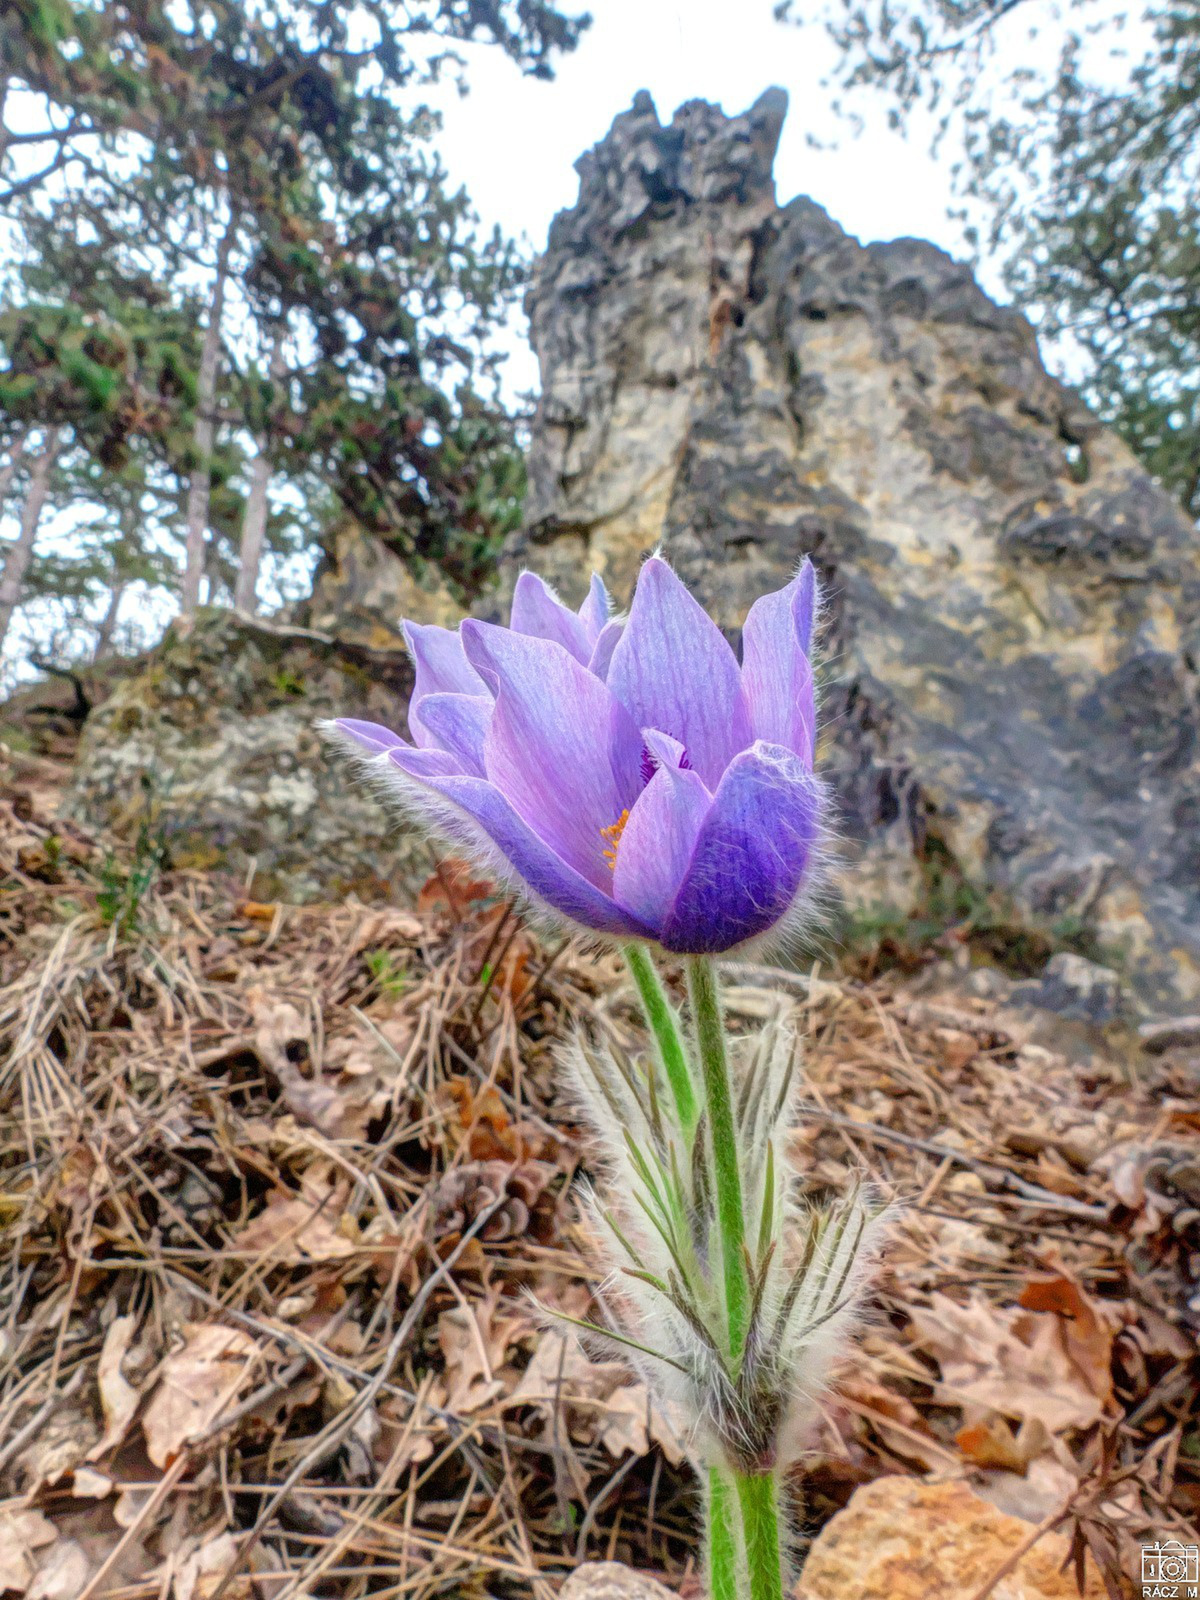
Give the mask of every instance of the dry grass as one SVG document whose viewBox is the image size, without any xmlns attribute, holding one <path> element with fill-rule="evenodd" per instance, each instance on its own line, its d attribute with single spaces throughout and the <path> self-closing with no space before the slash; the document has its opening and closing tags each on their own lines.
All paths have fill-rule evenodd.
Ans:
<svg viewBox="0 0 1200 1600">
<path fill-rule="evenodd" d="M 155 869 L 54 822 L 56 768 L 27 759 L 0 783 L 0 1151 L 5 1271 L 0 1296 L 0 1515 L 9 1536 L 0 1581 L 40 1569 L 43 1600 L 109 1600 L 551 1594 L 580 1558 L 616 1556 L 694 1587 L 693 1489 L 670 1420 L 651 1411 L 645 1391 L 540 1325 L 526 1294 L 585 1315 L 597 1265 L 577 1224 L 570 1186 L 585 1149 L 555 1072 L 555 1042 L 580 1025 L 636 1042 L 636 1022 L 616 964 L 573 945 L 545 950 L 483 886 L 443 864 L 413 908 L 253 905 L 217 877 Z M 811 1447 L 805 1517 L 810 1530 L 880 1472 L 956 1473 L 1037 1523 L 1058 1517 L 1117 1585 L 1138 1540 L 1188 1532 L 1200 1502 L 1196 1359 L 1200 1104 L 1185 1058 L 1130 1063 L 1101 1050 L 1082 1065 L 1023 1041 L 1021 1026 L 984 1001 L 927 997 L 901 984 L 746 970 L 731 975 L 730 1014 L 746 1026 L 786 994 L 806 1037 L 811 1114 L 794 1156 L 813 1195 L 863 1169 L 905 1205 L 865 1343 Z"/>
</svg>

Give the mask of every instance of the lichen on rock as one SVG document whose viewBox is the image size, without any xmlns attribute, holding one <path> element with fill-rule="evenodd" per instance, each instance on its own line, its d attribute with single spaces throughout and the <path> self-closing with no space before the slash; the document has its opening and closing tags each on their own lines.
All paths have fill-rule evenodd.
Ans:
<svg viewBox="0 0 1200 1600">
<path fill-rule="evenodd" d="M 410 678 L 406 655 L 371 655 L 296 629 L 277 629 L 226 613 L 203 613 L 190 631 L 175 627 L 86 722 L 64 812 L 91 827 L 133 838 L 142 827 L 163 843 L 174 865 L 227 869 L 245 878 L 249 892 L 303 901 L 354 892 L 377 897 L 408 881 L 410 861 L 427 853 L 398 823 L 394 809 L 378 801 L 344 762 L 327 756 L 315 725 L 319 719 L 347 711 L 401 723 Z"/>
</svg>

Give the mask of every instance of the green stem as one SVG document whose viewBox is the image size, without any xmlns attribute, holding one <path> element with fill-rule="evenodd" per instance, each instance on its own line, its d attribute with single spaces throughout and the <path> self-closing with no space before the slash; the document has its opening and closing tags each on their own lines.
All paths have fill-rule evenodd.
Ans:
<svg viewBox="0 0 1200 1600">
<path fill-rule="evenodd" d="M 687 1134 L 695 1127 L 698 1113 L 695 1091 L 678 1020 L 652 960 L 643 945 L 630 944 L 625 947 L 624 954 L 638 990 L 644 1012 L 658 1047 L 676 1105 L 682 1129 Z"/>
<path fill-rule="evenodd" d="M 734 1519 L 734 1498 L 728 1477 L 718 1468 L 709 1469 L 708 1526 L 708 1567 L 710 1600 L 739 1600 L 737 1578 L 737 1546 Z"/>
<path fill-rule="evenodd" d="M 742 1188 L 733 1099 L 716 974 L 712 961 L 705 957 L 693 957 L 689 963 L 689 984 L 693 1023 L 704 1084 L 706 1106 L 713 1156 L 729 1347 L 735 1376 L 745 1347 L 749 1313 L 749 1287 L 746 1274 Z"/>
<path fill-rule="evenodd" d="M 742 1525 L 749 1581 L 748 1600 L 783 1600 L 783 1570 L 778 1505 L 778 1483 L 774 1473 L 749 1475 L 735 1474 L 735 1482 L 742 1515 Z"/>
</svg>

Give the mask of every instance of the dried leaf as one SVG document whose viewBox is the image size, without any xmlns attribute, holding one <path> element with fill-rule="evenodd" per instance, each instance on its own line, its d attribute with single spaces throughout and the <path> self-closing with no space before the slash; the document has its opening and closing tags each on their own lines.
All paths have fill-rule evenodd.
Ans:
<svg viewBox="0 0 1200 1600">
<path fill-rule="evenodd" d="M 39 1562 L 37 1573 L 27 1592 L 26 1600 L 76 1600 L 83 1591 L 95 1568 L 83 1546 L 76 1539 L 61 1537 Z"/>
<path fill-rule="evenodd" d="M 302 1177 L 300 1194 L 282 1188 L 273 1192 L 264 1210 L 235 1235 L 234 1242 L 240 1251 L 260 1252 L 272 1262 L 296 1265 L 306 1262 L 341 1260 L 354 1255 L 356 1248 L 350 1236 L 354 1223 L 344 1214 L 350 1191 L 349 1180 L 337 1177 L 323 1164 L 308 1168 Z"/>
<path fill-rule="evenodd" d="M 1026 1419 L 1016 1433 L 1002 1416 L 992 1411 L 980 1420 L 966 1425 L 957 1432 L 955 1439 L 961 1453 L 976 1465 L 1024 1474 L 1033 1460 L 1044 1453 L 1051 1440 L 1040 1418 Z"/>
<path fill-rule="evenodd" d="M 251 1376 L 258 1352 L 257 1343 L 244 1332 L 213 1323 L 185 1325 L 185 1346 L 165 1359 L 142 1423 L 149 1456 L 156 1466 L 166 1467 L 189 1441 L 202 1435 L 234 1400 Z"/>
<path fill-rule="evenodd" d="M 1105 1405 L 1112 1399 L 1112 1350 L 1114 1331 L 1111 1321 L 1102 1316 L 1098 1307 L 1074 1280 L 1061 1275 L 1030 1281 L 1019 1296 L 1019 1304 L 1030 1311 L 1052 1313 L 1058 1320 L 1058 1331 L 1066 1357 L 1081 1379 Z"/>
<path fill-rule="evenodd" d="M 500 1298 L 498 1291 L 492 1291 L 483 1301 L 455 1307 L 438 1317 L 438 1339 L 445 1363 L 448 1392 L 443 1406 L 457 1414 L 468 1414 L 478 1410 L 511 1388 L 516 1379 L 515 1371 L 504 1372 L 510 1351 L 536 1328 L 536 1318 L 529 1308 Z"/>
<path fill-rule="evenodd" d="M 603 1442 L 615 1457 L 627 1453 L 644 1454 L 657 1444 L 671 1463 L 678 1464 L 684 1459 L 683 1426 L 654 1403 L 645 1384 L 635 1379 L 622 1362 L 592 1362 L 573 1334 L 552 1330 L 544 1333 L 530 1364 L 505 1405 L 538 1405 L 551 1413 L 561 1405 L 575 1433 Z"/>
<path fill-rule="evenodd" d="M 1094 1372 L 1083 1373 L 1067 1351 L 1058 1316 L 994 1307 L 978 1297 L 964 1307 L 940 1294 L 934 1294 L 929 1308 L 914 1307 L 911 1314 L 917 1344 L 937 1361 L 942 1373 L 944 1398 L 968 1407 L 983 1407 L 1015 1419 L 1040 1418 L 1050 1433 L 1089 1426 L 1102 1416 L 1107 1389 L 1097 1390 Z"/>
<path fill-rule="evenodd" d="M 172 1600 L 205 1600 L 216 1591 L 224 1574 L 236 1556 L 239 1542 L 235 1534 L 224 1532 L 212 1537 L 206 1537 L 180 1561 L 170 1593 Z M 253 1594 L 252 1579 L 247 1575 L 239 1573 L 225 1592 L 230 1600 L 249 1600 Z"/>
<path fill-rule="evenodd" d="M 462 920 L 472 904 L 488 897 L 496 891 L 489 881 L 473 877 L 474 869 L 471 863 L 460 858 L 451 857 L 442 860 L 418 893 L 416 908 L 419 913 L 448 911 L 457 920 Z"/>
<path fill-rule="evenodd" d="M 56 1527 L 38 1512 L 31 1510 L 0 1510 L 0 1594 L 11 1591 L 24 1596 L 33 1582 L 38 1564 L 37 1552 L 52 1544 L 59 1537 Z"/>
<path fill-rule="evenodd" d="M 97 1381 L 104 1420 L 104 1431 L 100 1439 L 88 1453 L 88 1460 L 96 1460 L 122 1441 L 139 1403 L 141 1391 L 129 1383 L 122 1373 L 122 1363 L 128 1353 L 137 1329 L 137 1318 L 130 1316 L 119 1316 L 108 1326 L 99 1359 Z"/>
</svg>

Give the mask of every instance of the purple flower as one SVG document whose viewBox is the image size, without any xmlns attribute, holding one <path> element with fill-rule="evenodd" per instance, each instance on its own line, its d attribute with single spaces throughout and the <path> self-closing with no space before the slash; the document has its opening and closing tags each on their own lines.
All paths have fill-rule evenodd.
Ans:
<svg viewBox="0 0 1200 1600">
<path fill-rule="evenodd" d="M 376 724 L 340 719 L 332 728 L 435 825 L 561 916 L 610 936 L 653 940 L 676 954 L 719 953 L 785 926 L 812 879 L 823 804 L 822 788 L 812 773 L 815 722 L 810 643 L 817 600 L 815 574 L 807 560 L 793 583 L 756 601 L 745 622 L 741 666 L 723 635 L 663 559 L 650 558 L 641 569 L 628 621 L 610 620 L 608 597 L 598 576 L 578 613 L 563 606 L 544 582 L 528 571 L 517 581 L 509 628 L 467 619 L 457 631 L 407 622 L 405 630 L 417 673 L 408 717 L 413 743 Z"/>
</svg>

